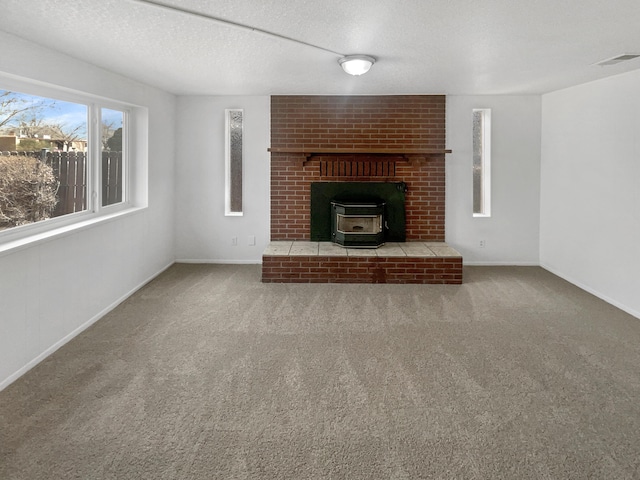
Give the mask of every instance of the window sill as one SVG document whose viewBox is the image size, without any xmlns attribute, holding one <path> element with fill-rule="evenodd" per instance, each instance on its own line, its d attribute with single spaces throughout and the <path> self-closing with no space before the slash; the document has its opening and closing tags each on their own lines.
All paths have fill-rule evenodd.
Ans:
<svg viewBox="0 0 640 480">
<path fill-rule="evenodd" d="M 5 242 L 0 244 L 0 257 L 14 253 L 18 251 L 36 246 L 43 243 L 61 238 L 83 230 L 89 229 L 101 224 L 107 223 L 118 219 L 124 217 L 137 214 L 147 209 L 147 207 L 130 207 L 110 214 L 95 216 L 76 222 L 67 225 L 56 227 L 37 233 Z"/>
</svg>

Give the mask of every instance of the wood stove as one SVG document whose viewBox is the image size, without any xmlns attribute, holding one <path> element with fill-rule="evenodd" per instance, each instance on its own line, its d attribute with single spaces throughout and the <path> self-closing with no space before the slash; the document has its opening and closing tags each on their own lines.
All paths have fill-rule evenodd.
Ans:
<svg viewBox="0 0 640 480">
<path fill-rule="evenodd" d="M 345 247 L 360 248 L 376 248 L 384 244 L 384 214 L 385 202 L 331 201 L 332 212 L 331 219 L 331 226 L 332 242 Z"/>
</svg>

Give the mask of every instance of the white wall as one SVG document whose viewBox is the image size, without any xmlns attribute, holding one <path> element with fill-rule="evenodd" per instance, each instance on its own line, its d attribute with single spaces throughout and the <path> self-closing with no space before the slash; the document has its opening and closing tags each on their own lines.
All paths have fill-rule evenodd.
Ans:
<svg viewBox="0 0 640 480">
<path fill-rule="evenodd" d="M 463 255 L 464 264 L 492 264 L 539 265 L 539 202 L 541 111 L 541 100 L 539 96 L 447 96 L 447 148 L 453 149 L 446 161 L 446 241 Z M 492 129 L 491 145 L 491 218 L 474 218 L 472 195 L 472 111 L 477 108 L 490 108 Z M 485 248 L 479 246 L 480 240 L 485 240 Z"/>
<path fill-rule="evenodd" d="M 447 146 L 454 151 L 447 158 L 447 241 L 463 253 L 466 264 L 512 264 L 539 265 L 539 182 L 541 101 L 539 96 L 447 96 Z M 232 96 L 206 97 L 186 97 L 178 98 L 177 169 L 176 173 L 177 211 L 176 249 L 178 261 L 219 262 L 258 262 L 269 239 L 269 98 Z M 224 112 L 225 108 L 245 108 L 245 217 L 224 217 Z M 472 218 L 472 108 L 491 108 L 493 128 L 492 176 L 493 180 L 493 214 L 491 218 Z M 256 246 L 247 246 L 248 235 L 256 235 Z M 232 237 L 238 237 L 238 246 L 231 246 Z M 485 240 L 487 246 L 479 248 L 479 239 Z"/>
<path fill-rule="evenodd" d="M 172 263 L 174 259 L 173 225 L 174 221 L 174 137 L 175 97 L 4 33 L 0 32 L 2 51 L 0 58 L 0 71 L 44 82 L 147 107 L 149 115 L 149 175 L 148 208 L 131 215 L 121 217 L 20 249 L 6 252 L 0 256 L 0 389 L 96 320 L 136 289 Z"/>
<path fill-rule="evenodd" d="M 633 72 L 543 95 L 542 104 L 541 245 L 541 262 L 542 266 L 640 318 L 640 175 L 640 69 Z"/>
<path fill-rule="evenodd" d="M 267 150 L 270 143 L 270 100 L 268 96 L 226 96 L 216 97 L 186 96 L 178 98 L 177 117 L 176 204 L 176 256 L 178 261 L 225 263 L 259 263 L 270 236 L 270 156 Z M 243 217 L 225 217 L 225 108 L 244 108 L 243 153 Z M 252 246 L 248 244 L 248 236 L 255 236 L 256 244 Z M 232 245 L 232 237 L 238 238 L 237 246 Z"/>
</svg>

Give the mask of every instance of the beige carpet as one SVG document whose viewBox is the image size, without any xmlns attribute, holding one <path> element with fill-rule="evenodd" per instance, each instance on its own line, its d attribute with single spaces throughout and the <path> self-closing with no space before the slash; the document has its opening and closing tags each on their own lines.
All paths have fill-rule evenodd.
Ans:
<svg viewBox="0 0 640 480">
<path fill-rule="evenodd" d="M 640 478 L 640 321 L 536 267 L 466 267 L 462 286 L 260 284 L 260 266 L 175 265 L 69 344 L 0 393 L 0 479 L 636 479 Z"/>
</svg>

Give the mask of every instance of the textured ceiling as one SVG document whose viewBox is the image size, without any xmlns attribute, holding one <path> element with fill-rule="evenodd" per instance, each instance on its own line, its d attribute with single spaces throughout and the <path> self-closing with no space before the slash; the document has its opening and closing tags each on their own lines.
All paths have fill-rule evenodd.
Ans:
<svg viewBox="0 0 640 480">
<path fill-rule="evenodd" d="M 503 0 L 235 0 L 157 0 L 160 3 L 249 26 L 311 44 L 307 45 L 190 14 L 175 11 L 136 0 L 0 0 L 2 15 L 1 30 L 176 94 L 403 94 L 426 93 L 465 94 L 538 94 L 640 68 L 640 58 L 609 67 L 592 66 L 595 62 L 624 53 L 640 53 L 640 0 L 535 0 L 525 1 Z M 379 59 L 369 73 L 361 77 L 349 77 L 336 63 L 341 54 L 369 54 Z"/>
</svg>

